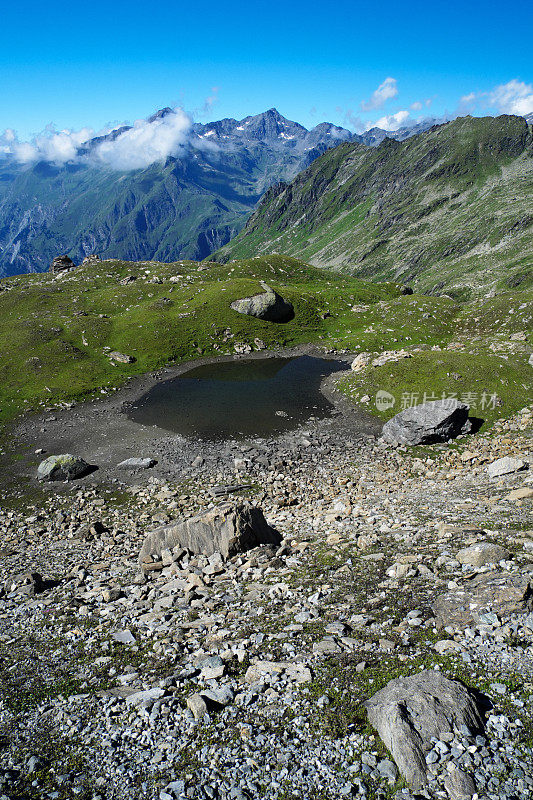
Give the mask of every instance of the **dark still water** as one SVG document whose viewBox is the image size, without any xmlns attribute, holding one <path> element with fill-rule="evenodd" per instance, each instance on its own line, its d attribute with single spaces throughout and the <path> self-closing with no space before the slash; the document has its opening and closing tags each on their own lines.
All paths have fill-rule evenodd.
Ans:
<svg viewBox="0 0 533 800">
<path fill-rule="evenodd" d="M 347 364 L 306 356 L 292 358 L 275 358 L 222 362 L 196 367 L 181 376 L 155 385 L 128 410 L 128 417 L 133 421 L 147 425 L 154 425 L 179 434 L 209 439 L 223 439 L 244 436 L 258 436 L 265 437 L 295 428 L 313 416 L 321 418 L 329 416 L 334 407 L 319 390 L 323 377 L 347 368 Z"/>
</svg>

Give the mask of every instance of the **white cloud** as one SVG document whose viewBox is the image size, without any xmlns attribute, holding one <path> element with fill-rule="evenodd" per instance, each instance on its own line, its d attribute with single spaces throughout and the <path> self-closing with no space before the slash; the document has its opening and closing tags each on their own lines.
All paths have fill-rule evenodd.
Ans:
<svg viewBox="0 0 533 800">
<path fill-rule="evenodd" d="M 494 88 L 488 95 L 488 99 L 489 105 L 496 108 L 502 112 L 509 114 L 524 115 L 533 112 L 533 84 L 527 84 L 524 82 L 514 79 L 504 84 L 500 85 Z"/>
<path fill-rule="evenodd" d="M 365 129 L 365 125 L 361 118 L 356 114 L 354 113 L 352 109 L 347 109 L 344 115 L 343 120 L 343 124 L 349 127 L 357 133 L 362 133 Z"/>
<path fill-rule="evenodd" d="M 465 113 L 477 107 L 495 109 L 500 113 L 523 116 L 533 112 L 533 84 L 528 84 L 515 78 L 506 83 L 498 85 L 488 92 L 472 92 L 460 98 L 459 113 Z"/>
<path fill-rule="evenodd" d="M 370 99 L 361 103 L 361 109 L 364 111 L 370 111 L 382 107 L 386 101 L 397 96 L 398 92 L 396 79 L 388 76 L 373 93 L 370 98 Z"/>
<path fill-rule="evenodd" d="M 37 161 L 45 161 L 60 166 L 76 158 L 78 147 L 93 135 L 92 129 L 84 128 L 78 131 L 72 131 L 68 130 L 56 131 L 54 126 L 50 124 L 30 142 L 19 142 L 13 130 L 8 128 L 0 139 L 0 150 L 6 154 L 12 154 L 21 164 L 33 163 Z"/>
<path fill-rule="evenodd" d="M 157 117 L 151 121 L 143 120 L 137 121 L 132 128 L 123 132 L 114 139 L 102 142 L 87 154 L 79 154 L 79 147 L 96 135 L 89 127 L 76 131 L 66 129 L 59 131 L 51 124 L 29 142 L 20 142 L 13 129 L 7 129 L 0 136 L 0 156 L 13 156 L 19 163 L 26 164 L 44 161 L 57 166 L 62 166 L 69 162 L 80 161 L 90 159 L 102 162 L 116 169 L 125 170 L 143 168 L 156 161 L 164 161 L 168 155 L 176 155 L 187 141 L 191 123 L 190 117 L 178 108 L 162 117 Z M 109 127 L 97 134 L 101 136 L 110 132 L 114 129 Z"/>
<path fill-rule="evenodd" d="M 217 103 L 218 99 L 218 94 L 221 88 L 217 86 L 213 86 L 211 89 L 211 94 L 205 99 L 202 107 L 193 111 L 194 118 L 200 117 L 204 117 L 211 113 L 213 105 Z"/>
<path fill-rule="evenodd" d="M 380 128 L 387 131 L 395 131 L 399 129 L 404 121 L 409 117 L 409 112 L 406 110 L 401 110 L 396 113 L 391 115 L 387 115 L 374 122 L 367 125 L 367 130 L 368 130 L 374 127 Z"/>
<path fill-rule="evenodd" d="M 116 139 L 103 142 L 96 148 L 96 157 L 115 169 L 126 170 L 142 168 L 156 161 L 162 161 L 171 155 L 177 155 L 187 141 L 192 122 L 190 117 L 181 109 L 177 108 L 173 112 L 152 121 L 142 120 L 136 121 L 133 127 L 119 135 Z"/>
<path fill-rule="evenodd" d="M 422 109 L 422 103 L 418 101 L 414 102 L 413 102 L 410 107 L 411 109 L 417 111 Z"/>
<path fill-rule="evenodd" d="M 13 129 L 9 128 L 4 131 L 4 133 L 0 135 L 0 154 L 4 154 L 6 155 L 11 153 L 14 142 L 16 142 L 16 135 Z"/>
</svg>

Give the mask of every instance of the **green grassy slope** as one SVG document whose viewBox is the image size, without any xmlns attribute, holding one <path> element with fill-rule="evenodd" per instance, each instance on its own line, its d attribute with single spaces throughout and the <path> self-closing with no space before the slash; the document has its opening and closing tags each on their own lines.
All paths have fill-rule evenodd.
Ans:
<svg viewBox="0 0 533 800">
<path fill-rule="evenodd" d="M 498 413 L 527 404 L 533 371 L 526 361 L 531 351 L 533 291 L 512 293 L 462 305 L 447 297 L 402 295 L 400 285 L 339 276 L 290 257 L 270 256 L 238 261 L 226 265 L 185 261 L 172 263 L 105 261 L 61 275 L 25 275 L 0 281 L 0 422 L 6 422 L 22 412 L 96 395 L 121 385 L 129 378 L 163 366 L 205 356 L 232 354 L 243 344 L 258 349 L 314 342 L 329 348 L 373 351 L 422 348 L 423 355 L 353 376 L 344 386 L 348 394 L 359 397 L 380 388 L 410 391 L 440 391 L 447 387 L 469 391 L 493 388 L 496 382 L 505 406 Z M 296 315 L 290 323 L 275 324 L 238 314 L 230 308 L 231 301 L 260 291 L 264 279 L 294 304 Z M 133 364 L 113 364 L 107 355 L 111 349 L 136 357 Z M 456 351 L 442 352 L 455 342 L 462 342 L 459 365 L 452 369 Z M 133 274 L 137 278 L 123 286 L 122 280 Z M 461 373 L 461 382 L 452 376 L 452 372 Z"/>
<path fill-rule="evenodd" d="M 208 355 L 233 353 L 236 342 L 258 348 L 253 339 L 261 339 L 266 347 L 288 346 L 307 341 L 331 341 L 338 328 L 341 332 L 348 324 L 353 303 L 374 304 L 397 297 L 401 291 L 397 285 L 377 285 L 351 278 L 334 282 L 322 271 L 290 258 L 275 257 L 238 262 L 230 267 L 185 261 L 174 263 L 105 261 L 56 277 L 50 274 L 17 276 L 0 282 L 0 420 L 7 420 L 20 411 L 88 395 L 101 387 L 119 386 L 126 378 L 172 363 Z M 295 304 L 296 319 L 282 326 L 234 313 L 229 306 L 233 300 L 262 291 L 259 280 L 265 280 Z M 109 349 L 123 352 L 136 358 L 134 364 L 112 364 L 107 356 Z M 131 274 L 138 278 L 125 286 L 120 281 Z"/>
<path fill-rule="evenodd" d="M 386 140 L 376 149 L 356 144 L 344 144 L 324 154 L 290 184 L 280 184 L 269 191 L 241 234 L 212 257 L 221 261 L 274 252 L 296 255 L 316 265 L 336 268 L 359 277 L 410 282 L 420 291 L 445 291 L 464 299 L 491 288 L 502 290 L 533 286 L 533 135 L 524 118 L 505 116 L 494 118 L 461 118 L 402 142 Z"/>
</svg>

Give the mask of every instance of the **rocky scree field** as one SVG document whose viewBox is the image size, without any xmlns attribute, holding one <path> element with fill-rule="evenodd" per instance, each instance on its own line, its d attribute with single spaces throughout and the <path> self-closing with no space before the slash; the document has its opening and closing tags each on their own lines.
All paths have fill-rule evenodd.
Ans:
<svg viewBox="0 0 533 800">
<path fill-rule="evenodd" d="M 356 797 L 371 800 L 464 797 L 465 785 L 478 800 L 522 800 L 533 793 L 533 620 L 530 604 L 533 550 L 531 482 L 533 411 L 530 405 L 484 434 L 463 437 L 453 445 L 391 449 L 368 437 L 341 440 L 328 420 L 311 422 L 302 430 L 269 442 L 235 443 L 215 462 L 196 463 L 180 478 L 166 481 L 140 474 L 134 487 L 71 483 L 67 497 L 51 491 L 45 500 L 1 509 L 3 575 L 0 617 L 0 797 L 63 800 L 219 798 L 225 800 Z M 425 759 L 426 785 L 412 793 L 366 716 L 364 703 L 397 676 L 417 676 L 422 669 L 461 682 L 485 697 L 481 729 L 453 726 L 429 743 Z M 176 546 L 138 567 L 139 552 L 149 530 L 216 506 L 221 486 L 245 482 L 250 486 L 230 496 L 259 506 L 282 538 L 280 546 L 262 546 L 229 559 L 196 555 Z M 502 457 L 517 459 L 521 469 L 492 477 Z"/>
</svg>

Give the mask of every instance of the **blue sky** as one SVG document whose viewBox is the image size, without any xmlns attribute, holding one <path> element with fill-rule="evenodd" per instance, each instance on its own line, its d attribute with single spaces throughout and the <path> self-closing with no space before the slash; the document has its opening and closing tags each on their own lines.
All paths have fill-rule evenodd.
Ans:
<svg viewBox="0 0 533 800">
<path fill-rule="evenodd" d="M 29 1 L 4 5 L 0 29 L 0 130 L 14 128 L 20 140 L 29 139 L 48 125 L 77 130 L 86 125 L 97 132 L 108 124 L 143 118 L 159 107 L 180 105 L 195 119 L 203 121 L 229 116 L 239 118 L 275 106 L 282 114 L 309 127 L 325 119 L 358 130 L 380 121 L 391 128 L 419 117 L 470 112 L 477 114 L 533 110 L 531 51 L 533 11 L 531 2 L 514 1 L 509 15 L 502 6 L 476 0 L 437 2 L 311 2 L 211 2 L 184 3 L 165 0 L 155 3 L 93 0 L 85 3 Z"/>
</svg>

